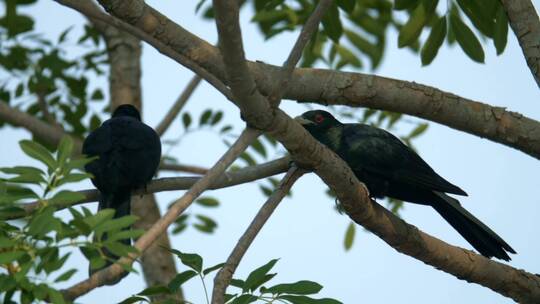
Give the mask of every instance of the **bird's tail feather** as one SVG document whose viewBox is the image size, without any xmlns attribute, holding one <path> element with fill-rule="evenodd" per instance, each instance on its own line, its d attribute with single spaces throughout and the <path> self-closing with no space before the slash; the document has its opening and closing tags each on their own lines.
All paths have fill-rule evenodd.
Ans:
<svg viewBox="0 0 540 304">
<path fill-rule="evenodd" d="M 113 219 L 119 218 L 131 214 L 131 194 L 128 192 L 124 193 L 118 193 L 106 195 L 101 195 L 99 200 L 98 211 L 104 209 L 110 208 L 115 210 L 115 215 L 114 213 Z M 118 260 L 120 257 L 114 254 L 108 250 L 103 246 L 103 253 L 107 258 L 105 266 L 97 269 L 91 269 L 89 266 L 89 276 L 96 272 L 113 264 L 114 263 L 110 261 Z M 131 239 L 122 239 L 117 241 L 123 244 L 129 246 L 131 245 Z M 128 273 L 124 273 L 126 274 L 122 276 L 117 280 L 107 285 L 114 285 L 124 277 Z M 107 240 L 107 235 L 108 234 L 104 233 L 101 239 L 103 241 Z M 129 226 L 123 229 L 129 229 Z"/>
<path fill-rule="evenodd" d="M 481 254 L 489 258 L 494 257 L 508 261 L 511 259 L 506 252 L 517 253 L 503 239 L 478 219 L 462 207 L 457 200 L 441 192 L 433 191 L 437 198 L 433 206 L 438 213 L 455 229 Z"/>
</svg>

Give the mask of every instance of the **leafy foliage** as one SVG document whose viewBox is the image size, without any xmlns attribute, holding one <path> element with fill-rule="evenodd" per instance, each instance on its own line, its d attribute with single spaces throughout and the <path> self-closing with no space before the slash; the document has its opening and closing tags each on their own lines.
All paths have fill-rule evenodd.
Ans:
<svg viewBox="0 0 540 304">
<path fill-rule="evenodd" d="M 24 108 L 27 113 L 45 120 L 48 114 L 54 122 L 63 126 L 66 131 L 75 136 L 80 137 L 90 129 L 98 126 L 101 122 L 98 113 L 91 113 L 89 126 L 84 124 L 83 120 L 89 113 L 89 102 L 101 102 L 104 98 L 104 92 L 99 88 L 91 89 L 89 80 L 92 75 L 104 75 L 106 59 L 106 55 L 101 37 L 95 28 L 87 25 L 78 39 L 72 39 L 72 26 L 59 35 L 56 41 L 48 40 L 41 35 L 31 31 L 33 27 L 33 21 L 29 16 L 17 14 L 16 8 L 23 3 L 28 4 L 36 1 L 7 1 L 7 15 L 0 20 L 0 38 L 2 45 L 0 52 L 0 72 L 7 76 L 0 84 L 0 100 L 20 108 Z M 70 53 L 80 53 L 74 57 Z M 0 122 L 1 127 L 5 122 Z"/>
<path fill-rule="evenodd" d="M 24 140 L 20 142 L 21 149 L 26 155 L 40 162 L 41 167 L 19 166 L 0 169 L 4 176 L 0 176 L 0 253 L 0 264 L 7 271 L 0 274 L 0 291 L 4 293 L 4 302 L 9 303 L 14 296 L 20 296 L 20 303 L 29 303 L 35 300 L 51 299 L 55 303 L 64 303 L 63 298 L 52 284 L 69 280 L 78 270 L 65 268 L 66 262 L 71 254 L 64 249 L 77 246 L 89 260 L 92 266 L 97 267 L 105 264 L 102 248 L 106 248 L 121 256 L 133 251 L 132 247 L 124 246 L 117 240 L 139 236 L 143 231 L 122 231 L 121 229 L 133 223 L 134 218 L 130 216 L 111 220 L 114 210 L 106 209 L 94 214 L 86 208 L 82 207 L 82 213 L 73 208 L 68 209 L 73 217 L 69 220 L 64 217 L 58 217 L 55 213 L 58 207 L 69 205 L 84 198 L 80 193 L 65 189 L 66 187 L 90 177 L 82 167 L 92 159 L 73 157 L 73 143 L 70 137 L 64 137 L 54 152 L 34 141 Z M 25 214 L 24 205 L 30 202 L 38 203 L 38 207 L 28 216 L 14 222 L 5 220 L 10 217 Z M 106 242 L 100 242 L 101 236 L 106 233 L 110 236 Z M 91 241 L 92 237 L 96 238 L 96 242 Z"/>
<path fill-rule="evenodd" d="M 239 279 L 231 279 L 231 286 L 239 291 L 233 294 L 225 294 L 226 303 L 231 304 L 251 303 L 259 301 L 261 303 L 272 303 L 278 301 L 283 303 L 300 304 L 339 304 L 340 302 L 334 299 L 326 298 L 321 299 L 311 297 L 319 292 L 323 288 L 320 284 L 311 281 L 303 280 L 292 283 L 286 283 L 278 284 L 267 287 L 265 285 L 276 276 L 276 273 L 269 273 L 278 260 L 274 259 L 262 266 L 252 271 L 245 280 Z M 199 277 L 201 281 L 204 291 L 207 297 L 207 303 L 209 303 L 208 294 L 206 287 L 205 280 L 208 275 L 222 268 L 225 263 L 221 263 L 207 268 L 203 268 L 203 258 L 197 254 L 193 253 L 184 253 L 175 249 L 169 249 L 180 261 L 184 265 L 191 269 L 183 271 L 178 274 L 169 282 L 167 286 L 154 286 L 147 288 L 119 303 L 126 304 L 138 302 L 145 302 L 150 303 L 150 296 L 173 294 L 177 292 L 183 284 L 195 277 Z"/>
</svg>

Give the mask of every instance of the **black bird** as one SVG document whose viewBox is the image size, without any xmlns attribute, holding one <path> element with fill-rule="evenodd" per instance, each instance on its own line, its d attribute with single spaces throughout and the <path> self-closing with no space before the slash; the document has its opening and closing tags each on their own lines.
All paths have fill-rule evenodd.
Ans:
<svg viewBox="0 0 540 304">
<path fill-rule="evenodd" d="M 85 166 L 86 171 L 93 175 L 92 182 L 100 192 L 99 209 L 111 208 L 115 210 L 114 219 L 131 214 L 130 202 L 131 192 L 136 189 L 145 186 L 153 177 L 159 164 L 161 155 L 161 145 L 159 137 L 153 129 L 142 122 L 139 111 L 132 105 L 125 104 L 117 107 L 109 120 L 105 121 L 101 126 L 88 135 L 83 144 L 82 153 L 90 157 L 99 157 Z M 106 255 L 112 259 L 118 259 L 115 255 L 105 251 Z M 127 245 L 131 244 L 131 239 L 125 239 L 121 241 Z"/>
<path fill-rule="evenodd" d="M 344 124 L 335 119 L 330 113 L 320 110 L 306 112 L 296 118 L 316 139 L 331 149 L 349 165 L 359 180 L 365 184 L 369 191 L 371 197 L 376 198 L 388 197 L 419 204 L 431 206 L 475 248 L 483 255 L 489 258 L 494 257 L 507 261 L 511 260 L 507 253 L 516 253 L 506 242 L 488 227 L 461 206 L 457 200 L 444 193 L 467 195 L 463 190 L 447 181 L 436 173 L 424 160 L 395 136 L 384 130 L 364 124 Z"/>
</svg>

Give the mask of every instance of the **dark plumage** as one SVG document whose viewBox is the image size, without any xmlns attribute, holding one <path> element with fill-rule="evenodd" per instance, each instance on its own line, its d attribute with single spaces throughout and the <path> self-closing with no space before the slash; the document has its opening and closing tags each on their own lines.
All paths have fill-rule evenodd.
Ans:
<svg viewBox="0 0 540 304">
<path fill-rule="evenodd" d="M 307 112 L 296 118 L 314 137 L 338 154 L 351 168 L 359 180 L 365 184 L 369 191 L 371 196 L 375 198 L 388 197 L 419 204 L 430 205 L 447 221 L 477 250 L 486 257 L 494 257 L 505 260 L 511 260 L 507 253 L 516 253 L 507 243 L 488 227 L 462 207 L 457 200 L 444 193 L 467 195 L 463 190 L 447 181 L 436 173 L 423 159 L 396 137 L 384 130 L 364 124 L 342 124 L 326 111 L 317 110 Z"/>
<path fill-rule="evenodd" d="M 95 130 L 90 133 L 84 142 L 82 152 L 89 157 L 98 156 L 98 158 L 85 166 L 86 171 L 93 175 L 92 182 L 100 192 L 99 210 L 107 208 L 115 209 L 114 219 L 130 214 L 130 203 L 131 191 L 144 186 L 152 179 L 160 162 L 161 152 L 161 145 L 159 137 L 151 127 L 141 122 L 140 113 L 134 106 L 125 104 L 118 107 L 113 113 L 112 117 Z M 111 253 L 106 252 L 107 256 L 113 259 L 119 258 Z M 128 246 L 132 243 L 128 238 L 122 241 Z"/>
</svg>

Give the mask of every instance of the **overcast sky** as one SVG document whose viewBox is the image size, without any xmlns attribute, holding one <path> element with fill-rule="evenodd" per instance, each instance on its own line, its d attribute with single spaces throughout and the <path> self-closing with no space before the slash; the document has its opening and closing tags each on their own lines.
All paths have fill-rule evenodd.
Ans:
<svg viewBox="0 0 540 304">
<path fill-rule="evenodd" d="M 323 183 L 314 174 L 308 174 L 295 185 L 292 198 L 285 199 L 259 235 L 241 263 L 235 277 L 245 278 L 250 271 L 274 258 L 281 258 L 273 270 L 278 272 L 272 283 L 292 282 L 303 279 L 316 281 L 324 286 L 320 296 L 332 297 L 347 303 L 509 303 L 512 301 L 485 288 L 465 282 L 397 252 L 377 237 L 359 227 L 353 249 L 345 253 L 342 239 L 350 219 L 333 211 L 334 201 L 325 195 Z M 469 197 L 459 199 L 464 207 L 483 221 L 507 241 L 518 252 L 509 264 L 533 273 L 540 273 L 540 246 L 538 242 L 538 217 L 540 213 L 539 180 L 540 162 L 514 149 L 430 122 L 429 130 L 415 143 L 419 153 L 437 172 L 469 193 Z M 388 46 L 382 65 L 375 73 L 383 76 L 426 84 L 464 97 L 517 111 L 533 119 L 540 120 L 540 94 L 512 31 L 509 35 L 507 48 L 502 56 L 496 56 L 492 43 L 485 46 L 486 64 L 473 63 L 458 47 L 443 47 L 434 62 L 427 67 L 421 67 L 420 59 L 406 50 L 398 49 L 395 31 L 390 31 L 387 41 Z M 216 233 L 209 235 L 199 233 L 192 228 L 172 239 L 173 247 L 185 252 L 196 252 L 203 256 L 207 267 L 224 261 L 264 200 L 257 186 L 245 185 L 209 193 L 220 198 L 222 206 L 215 210 L 191 208 L 187 212 L 201 212 L 217 219 L 219 226 Z M 144 119 L 153 127 L 158 123 L 192 76 L 191 72 L 160 54 L 148 45 L 144 45 L 142 63 L 143 71 Z M 287 33 L 265 42 L 254 25 L 249 23 L 250 12 L 245 10 L 242 15 L 243 34 L 247 58 L 281 65 L 298 34 Z M 207 132 L 190 134 L 172 152 L 182 163 L 211 166 L 226 149 L 217 136 Z M 195 34 L 212 43 L 217 41 L 214 25 L 192 14 L 197 1 L 147 1 L 154 7 Z M 428 207 L 406 204 L 401 214 L 410 223 L 451 244 L 472 249 L 438 214 Z M 38 5 L 26 9 L 36 17 L 38 30 L 54 37 L 64 29 L 73 24 L 81 25 L 84 20 L 78 14 L 51 1 L 39 1 Z M 196 116 L 207 108 L 224 110 L 226 120 L 241 130 L 242 125 L 238 111 L 208 85 L 204 84 L 199 87 L 185 109 Z M 132 274 L 114 287 L 99 288 L 79 299 L 78 303 L 111 303 L 119 301 L 145 288 L 142 277 Z M 205 303 L 201 282 L 194 279 L 183 287 L 187 299 L 196 304 Z M 18 140 L 30 137 L 25 131 L 5 127 L 1 132 L 4 147 L 16 147 Z M 15 150 L 2 149 L 0 167 L 32 163 Z M 76 253 L 68 262 L 81 270 L 66 286 L 86 278 L 87 262 Z M 183 194 L 178 191 L 157 194 L 162 209 Z M 285 100 L 282 107 L 291 115 L 299 115 L 306 108 Z M 171 139 L 182 130 L 177 120 L 165 137 Z M 81 189 L 90 187 L 90 182 L 79 185 Z M 105 84 L 105 79 L 95 80 L 95 84 Z M 175 175 L 163 172 L 162 177 Z M 539 8 L 540 1 L 532 1 Z M 206 282 L 211 285 L 212 276 Z"/>
</svg>

